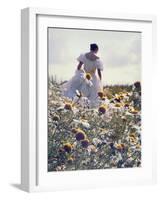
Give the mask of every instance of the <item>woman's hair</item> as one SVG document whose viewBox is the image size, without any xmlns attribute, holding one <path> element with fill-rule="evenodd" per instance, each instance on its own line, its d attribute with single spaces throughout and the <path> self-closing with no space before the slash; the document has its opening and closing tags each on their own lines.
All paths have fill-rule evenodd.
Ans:
<svg viewBox="0 0 161 200">
<path fill-rule="evenodd" d="M 94 43 L 92 44 L 90 44 L 90 50 L 93 51 L 97 51 L 98 49 L 98 45 Z"/>
</svg>

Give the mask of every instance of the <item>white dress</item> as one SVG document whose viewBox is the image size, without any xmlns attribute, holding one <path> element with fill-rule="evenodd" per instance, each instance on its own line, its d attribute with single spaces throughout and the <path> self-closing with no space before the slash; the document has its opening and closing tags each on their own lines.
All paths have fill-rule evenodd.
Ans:
<svg viewBox="0 0 161 200">
<path fill-rule="evenodd" d="M 75 75 L 66 83 L 63 85 L 62 89 L 63 95 L 72 99 L 76 96 L 76 90 L 77 90 L 82 93 L 84 97 L 86 97 L 91 101 L 95 101 L 98 95 L 98 92 L 102 90 L 102 83 L 99 78 L 97 74 L 97 69 L 103 70 L 103 65 L 100 59 L 99 58 L 95 60 L 91 60 L 86 57 L 86 54 L 81 54 L 77 59 L 78 61 L 83 63 L 83 68 L 75 71 Z M 91 78 L 89 81 L 86 77 L 86 75 L 88 72 L 91 76 Z"/>
</svg>

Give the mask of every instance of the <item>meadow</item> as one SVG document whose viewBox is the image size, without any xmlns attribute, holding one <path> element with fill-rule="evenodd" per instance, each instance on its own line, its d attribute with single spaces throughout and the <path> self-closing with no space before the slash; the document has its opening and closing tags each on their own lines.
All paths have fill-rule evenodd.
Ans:
<svg viewBox="0 0 161 200">
<path fill-rule="evenodd" d="M 75 98 L 71 99 L 62 96 L 61 91 L 61 85 L 64 83 L 57 83 L 57 81 L 50 77 L 48 84 L 48 171 L 84 170 L 91 169 L 123 168 L 141 167 L 141 86 L 140 81 L 130 85 L 106 85 L 99 93 L 94 107 L 90 107 L 90 104 L 87 98 L 82 95 L 79 91 L 76 91 Z"/>
</svg>

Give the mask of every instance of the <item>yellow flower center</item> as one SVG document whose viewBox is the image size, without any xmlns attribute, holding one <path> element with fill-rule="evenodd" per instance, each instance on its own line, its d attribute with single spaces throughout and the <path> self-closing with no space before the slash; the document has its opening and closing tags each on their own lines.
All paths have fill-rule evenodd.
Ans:
<svg viewBox="0 0 161 200">
<path fill-rule="evenodd" d="M 91 74 L 90 73 L 86 73 L 86 79 L 89 80 L 91 79 Z"/>
<path fill-rule="evenodd" d="M 107 107 L 108 106 L 102 105 L 101 105 L 98 110 L 100 113 L 105 114 Z"/>
<path fill-rule="evenodd" d="M 104 94 L 101 90 L 99 93 L 98 91 L 98 96 L 101 98 L 105 97 L 104 96 Z"/>
<path fill-rule="evenodd" d="M 66 110 L 72 110 L 72 104 L 68 103 L 66 103 L 64 107 Z"/>
</svg>

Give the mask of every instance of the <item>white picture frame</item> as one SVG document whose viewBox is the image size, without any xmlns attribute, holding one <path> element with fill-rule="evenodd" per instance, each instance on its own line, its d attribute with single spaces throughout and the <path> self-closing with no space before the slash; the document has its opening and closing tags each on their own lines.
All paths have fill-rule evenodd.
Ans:
<svg viewBox="0 0 161 200">
<path fill-rule="evenodd" d="M 21 13 L 21 185 L 22 189 L 29 192 L 38 191 L 50 191 L 66 189 L 72 189 L 104 187 L 123 184 L 133 185 L 140 184 L 151 184 L 156 182 L 156 169 L 155 132 L 152 136 L 150 133 L 153 127 L 154 122 L 152 104 L 152 98 L 147 91 L 152 87 L 147 81 L 152 78 L 151 68 L 155 69 L 156 32 L 156 16 L 148 15 L 113 14 L 101 12 L 94 13 L 85 11 L 76 11 L 58 10 L 38 8 L 24 8 Z M 88 28 L 96 27 L 97 23 L 103 27 L 107 24 L 107 21 L 111 21 L 110 26 L 114 29 L 138 31 L 143 32 L 143 48 L 145 49 L 143 59 L 143 67 L 142 71 L 143 75 L 144 93 L 143 102 L 145 106 L 143 108 L 144 116 L 144 130 L 143 143 L 145 144 L 143 147 L 144 162 L 142 169 L 131 169 L 103 170 L 68 172 L 56 172 L 56 174 L 47 174 L 45 166 L 47 163 L 46 157 L 47 145 L 46 141 L 47 135 L 43 134 L 41 130 L 45 130 L 46 124 L 38 123 L 38 119 L 43 122 L 45 115 L 45 108 L 47 101 L 45 94 L 46 90 L 45 78 L 47 62 L 45 49 L 46 41 L 41 40 L 46 36 L 45 31 L 47 27 L 55 23 L 61 27 L 66 26 L 72 26 L 79 27 L 88 26 Z M 112 22 L 118 22 L 117 25 Z M 41 57 L 41 61 L 40 63 L 39 57 Z M 41 114 L 42 118 L 38 116 Z M 42 81 L 40 82 L 40 76 Z M 38 100 L 40 101 L 38 105 Z"/>
</svg>

